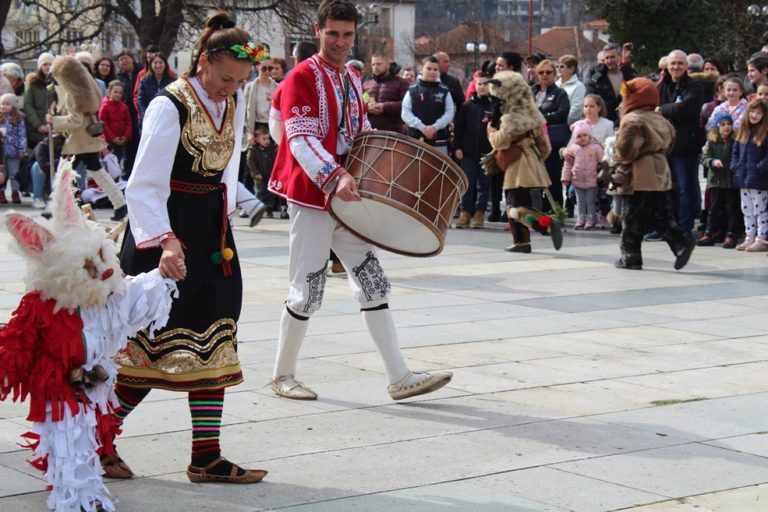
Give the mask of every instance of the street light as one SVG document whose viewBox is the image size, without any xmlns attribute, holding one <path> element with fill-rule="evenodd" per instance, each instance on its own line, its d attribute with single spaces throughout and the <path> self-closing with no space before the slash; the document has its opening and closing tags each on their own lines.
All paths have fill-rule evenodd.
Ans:
<svg viewBox="0 0 768 512">
<path fill-rule="evenodd" d="M 750 19 L 751 26 L 757 26 L 761 21 L 764 26 L 768 26 L 768 3 L 767 3 L 761 7 L 756 4 L 752 4 L 747 7 L 747 13 Z M 768 30 L 763 35 L 763 39 L 768 38 Z"/>
<path fill-rule="evenodd" d="M 486 44 L 482 42 L 478 43 L 477 41 L 471 41 L 466 44 L 466 48 L 468 52 L 473 52 L 475 64 L 474 68 L 476 71 L 479 67 L 479 54 L 486 52 L 488 48 Z"/>
</svg>

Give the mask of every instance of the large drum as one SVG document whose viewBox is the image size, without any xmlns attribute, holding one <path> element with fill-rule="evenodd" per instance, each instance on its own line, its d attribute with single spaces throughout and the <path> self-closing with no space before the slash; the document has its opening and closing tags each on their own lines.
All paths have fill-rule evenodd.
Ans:
<svg viewBox="0 0 768 512">
<path fill-rule="evenodd" d="M 446 231 L 461 197 L 467 189 L 468 182 L 461 168 L 443 154 L 432 147 L 414 139 L 394 132 L 376 131 L 360 133 L 354 140 L 352 148 L 346 157 L 345 168 L 356 179 L 362 201 L 344 201 L 334 196 L 330 204 L 331 214 L 344 226 L 361 238 L 383 249 L 405 255 L 423 257 L 439 254 L 444 247 Z"/>
</svg>

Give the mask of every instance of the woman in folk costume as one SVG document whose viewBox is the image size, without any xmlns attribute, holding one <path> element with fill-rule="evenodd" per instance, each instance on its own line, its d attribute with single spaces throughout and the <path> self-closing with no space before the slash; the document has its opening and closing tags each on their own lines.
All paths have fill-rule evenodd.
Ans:
<svg viewBox="0 0 768 512">
<path fill-rule="evenodd" d="M 39 221 L 13 212 L 6 216 L 6 223 L 28 265 L 25 280 L 27 291 L 9 322 L 0 332 L 0 398 L 30 399 L 29 421 L 33 422 L 32 431 L 23 435 L 36 458 L 31 464 L 44 471 L 51 492 L 47 501 L 48 508 L 57 512 L 114 511 L 115 507 L 101 477 L 102 469 L 97 452 L 111 450 L 111 440 L 118 425 L 111 412 L 119 406 L 114 390 L 117 369 L 111 358 L 125 345 L 127 337 L 152 324 L 151 331 L 164 325 L 170 311 L 175 282 L 161 276 L 157 270 L 134 277 L 122 277 L 116 247 L 100 226 L 86 220 L 76 204 L 70 186 L 73 174 L 68 164 L 57 173 L 52 194 L 52 221 Z"/>
<path fill-rule="evenodd" d="M 562 244 L 562 224 L 534 207 L 532 191 L 536 189 L 546 189 L 551 183 L 543 163 L 552 148 L 544 132 L 545 122 L 535 103 L 529 86 L 519 73 L 511 71 L 503 71 L 495 74 L 491 81 L 491 94 L 500 100 L 500 118 L 497 124 L 493 122 L 488 126 L 488 138 L 494 151 L 483 159 L 483 167 L 490 172 L 504 172 L 503 187 L 513 242 L 505 251 L 512 252 L 531 253 L 530 229 L 551 237 L 555 249 L 559 250 Z"/>
<path fill-rule="evenodd" d="M 153 388 L 187 392 L 192 420 L 192 458 L 186 474 L 192 482 L 255 483 L 264 477 L 267 471 L 243 469 L 221 457 L 219 438 L 225 388 L 242 383 L 242 374 L 237 354 L 236 330 L 242 302 L 242 283 L 240 267 L 228 217 L 234 213 L 245 106 L 240 88 L 249 76 L 252 64 L 260 59 L 256 46 L 245 31 L 236 27 L 227 14 L 220 11 L 208 17 L 204 31 L 196 42 L 191 66 L 184 76 L 166 87 L 148 106 L 134 168 L 126 190 L 130 229 L 124 241 L 121 263 L 127 273 L 159 267 L 162 274 L 179 280 L 179 299 L 174 303 L 167 326 L 152 341 L 140 332 L 117 358 L 119 369 L 117 394 L 122 404 L 116 415 L 121 422 Z M 108 476 L 130 479 L 132 472 L 120 458 L 103 461 Z"/>
<path fill-rule="evenodd" d="M 127 213 L 126 201 L 112 178 L 102 167 L 99 155 L 103 141 L 98 135 L 94 136 L 88 132 L 88 127 L 94 123 L 102 100 L 102 93 L 92 76 L 81 62 L 71 56 L 61 56 L 56 58 L 51 68 L 51 74 L 57 85 L 58 103 L 61 113 L 57 115 L 47 114 L 47 122 L 52 124 L 54 132 L 65 133 L 66 139 L 62 148 L 62 155 L 73 156 L 72 166 L 75 170 L 80 162 L 84 164 L 88 175 L 107 195 L 114 208 L 114 213 L 111 220 L 118 221 L 125 217 Z"/>
</svg>

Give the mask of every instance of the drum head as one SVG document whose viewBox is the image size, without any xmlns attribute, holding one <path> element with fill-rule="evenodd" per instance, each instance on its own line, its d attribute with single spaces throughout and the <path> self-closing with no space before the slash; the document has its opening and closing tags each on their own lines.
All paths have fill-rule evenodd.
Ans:
<svg viewBox="0 0 768 512">
<path fill-rule="evenodd" d="M 362 239 L 380 248 L 403 255 L 421 257 L 434 256 L 443 250 L 443 241 L 436 229 L 418 221 L 407 209 L 402 209 L 396 204 L 383 203 L 381 198 L 375 200 L 365 196 L 365 192 L 361 191 L 362 201 L 344 201 L 334 196 L 331 200 L 330 207 L 331 213 L 340 223 Z"/>
</svg>

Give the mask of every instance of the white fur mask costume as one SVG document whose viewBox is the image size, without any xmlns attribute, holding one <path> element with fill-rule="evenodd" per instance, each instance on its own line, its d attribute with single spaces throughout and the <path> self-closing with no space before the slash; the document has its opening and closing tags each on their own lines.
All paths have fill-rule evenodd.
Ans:
<svg viewBox="0 0 768 512">
<path fill-rule="evenodd" d="M 41 221 L 16 213 L 6 214 L 6 224 L 28 264 L 25 280 L 27 292 L 7 325 L 0 330 L 0 399 L 29 400 L 32 430 L 23 435 L 36 458 L 30 463 L 43 471 L 51 490 L 47 500 L 48 508 L 57 512 L 104 511 L 113 512 L 115 507 L 101 477 L 102 469 L 97 450 L 111 451 L 117 423 L 112 412 L 119 405 L 113 389 L 118 370 L 112 358 L 126 345 L 128 337 L 145 328 L 149 335 L 166 324 L 176 287 L 175 282 L 162 277 L 157 269 L 134 277 L 122 275 L 114 242 L 108 240 L 104 229 L 86 219 L 76 204 L 71 188 L 73 173 L 69 165 L 64 165 L 54 179 L 52 221 Z"/>
<path fill-rule="evenodd" d="M 74 174 L 67 164 L 57 173 L 52 198 L 52 221 L 38 221 L 20 214 L 7 214 L 6 221 L 28 263 L 24 280 L 28 290 L 38 290 L 43 298 L 56 300 L 55 312 L 62 308 L 72 311 L 78 307 L 104 304 L 110 294 L 120 290 L 124 286 L 115 243 L 105 237 L 104 228 L 86 219 L 75 202 L 70 183 Z"/>
</svg>

